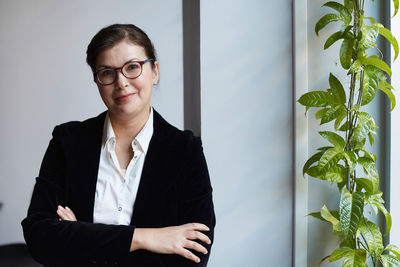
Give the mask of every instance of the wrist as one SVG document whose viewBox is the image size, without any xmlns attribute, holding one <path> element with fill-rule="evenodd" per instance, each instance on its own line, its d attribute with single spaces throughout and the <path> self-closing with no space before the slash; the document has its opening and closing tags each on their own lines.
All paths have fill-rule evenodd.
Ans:
<svg viewBox="0 0 400 267">
<path fill-rule="evenodd" d="M 141 249 L 146 249 L 146 243 L 148 232 L 149 229 L 141 228 L 135 228 L 132 239 L 130 251 L 133 251 Z"/>
</svg>

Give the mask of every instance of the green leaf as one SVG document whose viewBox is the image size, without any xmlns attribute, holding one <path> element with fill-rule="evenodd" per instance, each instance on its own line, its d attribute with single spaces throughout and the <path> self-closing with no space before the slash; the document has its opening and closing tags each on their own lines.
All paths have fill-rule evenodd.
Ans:
<svg viewBox="0 0 400 267">
<path fill-rule="evenodd" d="M 364 58 L 362 61 L 363 64 L 366 65 L 371 65 L 376 67 L 384 71 L 390 76 L 392 75 L 392 72 L 389 66 L 383 61 L 373 56 L 369 56 L 371 57 Z"/>
<path fill-rule="evenodd" d="M 354 8 L 354 0 L 344 0 L 344 5 L 350 13 L 352 13 Z"/>
<path fill-rule="evenodd" d="M 323 108 L 319 110 L 318 110 L 315 115 L 316 120 L 317 119 L 321 119 L 325 114 L 329 108 Z"/>
<path fill-rule="evenodd" d="M 343 33 L 344 32 L 339 31 L 332 34 L 332 35 L 328 37 L 324 45 L 324 49 L 326 50 L 327 49 L 333 44 L 337 41 L 344 38 Z"/>
<path fill-rule="evenodd" d="M 332 1 L 326 2 L 323 6 L 329 7 L 339 12 L 340 14 L 341 19 L 343 20 L 346 25 L 350 23 L 352 19 L 351 13 L 348 11 L 346 7 L 339 3 Z"/>
<path fill-rule="evenodd" d="M 320 179 L 321 179 L 321 175 L 322 175 L 320 168 L 317 167 L 319 166 L 315 166 L 308 168 L 306 172 L 306 174 L 315 178 Z"/>
<path fill-rule="evenodd" d="M 323 218 L 322 217 L 320 212 L 313 212 L 311 213 L 310 213 L 306 216 L 311 216 L 320 220 L 325 221 L 327 221 Z"/>
<path fill-rule="evenodd" d="M 386 94 L 389 98 L 391 102 L 391 110 L 392 112 L 394 108 L 396 104 L 396 102 L 395 95 L 393 93 L 389 88 L 385 87 L 383 82 L 381 82 L 378 84 L 378 88 Z"/>
<path fill-rule="evenodd" d="M 345 259 L 342 266 L 345 267 L 365 267 L 366 261 L 366 250 L 364 249 L 356 249 L 358 250 L 354 250 L 354 254 L 347 257 Z"/>
<path fill-rule="evenodd" d="M 328 170 L 320 179 L 329 181 L 333 182 L 338 183 L 338 184 L 343 182 L 345 178 L 346 174 L 346 170 L 344 166 L 337 164 L 339 165 L 335 165 Z"/>
<path fill-rule="evenodd" d="M 373 46 L 376 46 L 375 43 L 379 33 L 379 31 L 378 27 L 374 25 L 370 26 L 363 25 L 361 28 L 361 38 L 359 42 L 359 49 L 364 50 L 365 50 Z"/>
<path fill-rule="evenodd" d="M 335 121 L 334 126 L 334 127 L 337 132 L 339 128 L 341 123 L 343 120 L 347 115 L 347 109 L 344 107 L 343 107 L 341 112 L 337 117 Z"/>
<path fill-rule="evenodd" d="M 339 131 L 347 131 L 349 128 L 349 121 L 346 121 L 339 129 Z"/>
<path fill-rule="evenodd" d="M 305 164 L 303 168 L 303 175 L 305 174 L 310 167 L 310 166 L 316 162 L 318 162 L 321 157 L 322 156 L 324 152 L 319 152 L 315 154 L 310 157 Z"/>
<path fill-rule="evenodd" d="M 375 166 L 375 162 L 369 158 L 365 157 L 359 157 L 357 161 L 363 168 L 364 171 L 371 180 L 373 184 L 373 192 L 377 192 L 379 187 L 379 176 Z"/>
<path fill-rule="evenodd" d="M 324 152 L 329 149 L 334 147 L 330 146 L 325 146 L 323 147 L 317 148 L 318 151 L 324 151 Z"/>
<path fill-rule="evenodd" d="M 341 46 L 340 51 L 340 62 L 343 68 L 347 70 L 348 69 L 350 68 L 353 54 L 353 51 L 354 39 L 344 39 Z"/>
<path fill-rule="evenodd" d="M 350 168 L 352 171 L 355 167 L 357 163 L 357 161 L 355 153 L 351 151 L 344 151 L 343 154 L 344 158 L 350 167 Z"/>
<path fill-rule="evenodd" d="M 376 162 L 376 155 L 365 150 L 365 149 L 364 149 L 357 150 L 357 153 L 362 152 L 364 153 L 364 157 L 371 159 L 375 164 Z"/>
<path fill-rule="evenodd" d="M 316 23 L 315 28 L 315 32 L 318 37 L 319 35 L 319 31 L 325 27 L 328 24 L 335 21 L 339 21 L 343 19 L 341 17 L 340 15 L 331 13 L 324 16 Z"/>
<path fill-rule="evenodd" d="M 324 138 L 330 142 L 332 144 L 339 150 L 343 150 L 343 149 L 345 145 L 345 140 L 339 135 L 333 132 L 327 131 L 320 131 L 319 134 Z"/>
<path fill-rule="evenodd" d="M 330 255 L 326 256 L 320 260 L 319 265 L 319 267 L 322 263 L 323 262 L 328 259 L 329 259 Z"/>
<path fill-rule="evenodd" d="M 340 203 L 340 211 L 339 209 L 341 228 L 345 238 L 351 238 L 356 232 L 358 228 L 359 223 L 363 213 L 364 203 L 364 198 L 363 194 L 359 192 L 355 192 L 351 193 L 345 188 L 343 188 Z"/>
<path fill-rule="evenodd" d="M 341 248 L 337 248 L 331 255 L 329 259 L 330 262 L 333 262 L 338 260 L 344 257 L 347 257 L 352 254 L 354 250 L 352 248 L 346 247 L 339 247 Z"/>
<path fill-rule="evenodd" d="M 372 222 L 367 220 L 364 217 L 360 222 L 359 230 L 365 239 L 368 245 L 369 252 L 370 254 L 375 253 L 375 255 L 379 257 L 383 251 L 384 249 L 383 244 L 382 235 L 378 226 Z"/>
<path fill-rule="evenodd" d="M 376 94 L 378 86 L 378 79 L 375 74 L 367 72 L 364 72 L 363 85 L 362 92 L 363 92 L 361 105 L 365 105 L 371 102 L 374 98 Z"/>
<path fill-rule="evenodd" d="M 391 215 L 390 214 L 386 209 L 384 205 L 384 201 L 382 198 L 382 192 L 376 194 L 370 195 L 367 197 L 366 201 L 374 207 L 375 207 L 374 210 L 377 208 L 382 212 L 385 217 L 386 223 L 386 230 L 384 235 L 386 236 L 390 231 L 390 230 L 392 223 Z"/>
<path fill-rule="evenodd" d="M 340 243 L 339 247 L 343 247 L 354 248 L 354 240 L 350 239 L 342 239 L 342 242 Z"/>
<path fill-rule="evenodd" d="M 322 118 L 320 123 L 321 125 L 331 121 L 337 118 L 343 111 L 344 106 L 342 104 L 340 105 L 334 106 L 328 110 Z"/>
<path fill-rule="evenodd" d="M 372 134 L 371 133 L 370 131 L 368 134 L 368 136 L 369 142 L 371 146 L 371 148 L 374 144 L 374 138 Z"/>
<path fill-rule="evenodd" d="M 387 77 L 386 76 L 384 72 L 380 69 L 372 65 L 365 65 L 363 68 L 365 72 L 366 72 L 369 77 L 374 77 L 377 81 L 382 80 L 380 81 L 385 81 Z"/>
<path fill-rule="evenodd" d="M 337 216 L 335 217 L 333 213 L 338 211 L 334 211 L 331 213 L 325 205 L 321 208 L 321 217 L 332 224 L 334 233 L 336 233 L 338 236 L 341 231 L 340 225 L 340 221 L 337 218 Z M 335 214 L 338 215 L 337 213 Z"/>
<path fill-rule="evenodd" d="M 331 90 L 332 88 L 333 100 L 336 102 L 334 103 L 345 104 L 346 102 L 346 94 L 342 84 L 341 83 L 338 79 L 339 78 L 335 77 L 331 72 L 329 78 L 329 83 Z"/>
<path fill-rule="evenodd" d="M 383 267 L 398 267 L 400 266 L 400 262 L 395 256 L 391 255 L 384 254 L 386 255 L 381 255 L 381 261 L 383 265 Z"/>
<path fill-rule="evenodd" d="M 376 25 L 376 21 L 375 18 L 371 17 L 364 17 L 362 18 L 367 19 L 371 22 L 370 23 L 374 25 L 375 23 Z"/>
<path fill-rule="evenodd" d="M 331 149 L 326 150 L 320 159 L 317 166 L 322 173 L 326 172 L 328 170 L 337 163 L 340 159 L 340 157 L 341 151 L 339 151 L 335 148 L 331 148 Z"/>
<path fill-rule="evenodd" d="M 384 28 L 382 24 L 378 24 L 379 34 L 385 37 L 391 44 L 395 52 L 395 56 L 394 59 L 395 61 L 399 53 L 399 47 L 398 43 L 396 39 L 392 34 L 391 31 L 385 28 Z"/>
<path fill-rule="evenodd" d="M 370 131 L 374 129 L 374 124 L 373 120 L 369 117 L 359 115 L 359 122 L 357 126 L 355 128 L 351 137 L 350 142 L 352 147 L 356 149 L 360 148 L 361 149 L 362 149 L 365 143 L 366 138 L 368 135 Z"/>
<path fill-rule="evenodd" d="M 400 249 L 395 245 L 390 244 L 386 246 L 385 250 L 387 250 L 393 253 L 398 258 L 396 259 L 400 259 Z"/>
<path fill-rule="evenodd" d="M 368 195 L 373 194 L 375 193 L 374 188 L 373 182 L 370 180 L 366 178 L 357 178 L 356 181 L 357 187 L 357 191 L 361 192 L 362 187 L 364 189 L 366 194 Z"/>
<path fill-rule="evenodd" d="M 345 259 L 342 266 L 345 267 L 365 267 L 366 259 L 366 251 L 363 249 L 355 249 L 357 250 L 347 247 L 341 247 L 337 249 L 331 254 L 331 255 L 329 259 L 330 263 L 338 260 L 344 257 Z"/>
<path fill-rule="evenodd" d="M 313 91 L 304 94 L 299 98 L 298 102 L 303 105 L 305 106 L 314 107 L 326 107 L 326 106 L 331 104 L 332 102 L 332 96 L 328 93 L 324 91 Z"/>
<path fill-rule="evenodd" d="M 395 9 L 393 17 L 397 14 L 399 7 L 399 0 L 393 0 L 394 5 Z"/>
</svg>

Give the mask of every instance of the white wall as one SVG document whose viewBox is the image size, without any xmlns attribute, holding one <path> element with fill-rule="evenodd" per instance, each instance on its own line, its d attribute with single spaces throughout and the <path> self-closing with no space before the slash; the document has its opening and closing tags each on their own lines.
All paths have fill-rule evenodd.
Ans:
<svg viewBox="0 0 400 267">
<path fill-rule="evenodd" d="M 0 146 L 3 152 L 0 158 L 0 202 L 4 203 L 0 216 L 0 244 L 24 241 L 20 222 L 26 214 L 35 178 L 38 173 L 42 158 L 49 141 L 53 127 L 57 124 L 72 120 L 81 120 L 95 116 L 106 109 L 92 80 L 90 68 L 85 63 L 87 46 L 92 36 L 103 27 L 115 23 L 133 23 L 142 28 L 153 41 L 159 55 L 161 74 L 160 84 L 153 91 L 153 105 L 168 120 L 179 128 L 183 128 L 183 81 L 182 54 L 182 22 L 181 0 L 175 0 L 166 2 L 155 0 L 144 1 L 132 0 L 108 1 L 101 0 L 81 1 L 76 0 L 66 1 L 56 1 L 46 0 L 30 1 L 16 0 L 12 1 L 0 0 L 0 59 L 2 63 L 0 85 Z"/>
<path fill-rule="evenodd" d="M 400 96 L 399 92 L 400 88 L 400 60 L 398 57 L 395 62 L 392 63 L 392 71 L 393 75 L 391 81 L 392 86 L 396 89 L 394 92 L 397 102 L 395 109 L 391 112 L 391 153 L 390 157 L 391 165 L 391 171 L 390 175 L 391 179 L 391 190 L 390 199 L 391 207 L 390 212 L 392 216 L 393 224 L 390 236 L 390 243 L 400 245 L 400 206 L 397 204 L 400 203 L 400 194 L 397 192 L 400 187 L 400 139 L 399 140 L 400 132 Z M 397 14 L 391 21 L 391 30 L 395 37 L 400 41 L 400 14 Z M 394 53 L 392 49 L 392 59 L 394 59 Z"/>
<path fill-rule="evenodd" d="M 201 93 L 202 138 L 214 189 L 214 197 L 217 219 L 215 241 L 209 266 L 215 267 L 224 266 L 291 266 L 292 234 L 292 127 L 291 123 L 292 117 L 291 105 L 292 101 L 291 44 L 291 0 L 281 1 L 219 1 L 203 0 L 201 4 Z"/>
<path fill-rule="evenodd" d="M 212 182 L 217 220 L 215 239 L 209 266 L 292 266 L 293 191 L 293 121 L 292 100 L 293 96 L 291 0 L 275 1 L 222 1 L 201 0 L 201 96 L 202 136 Z M 144 29 L 153 41 L 159 54 L 162 81 L 153 91 L 153 104 L 173 125 L 183 128 L 182 11 L 181 0 L 165 1 L 154 0 L 144 1 L 133 0 L 107 1 L 101 0 L 57 2 L 49 0 L 28 1 L 18 0 L 0 0 L 0 59 L 2 63 L 0 85 L 0 146 L 3 150 L 0 162 L 0 202 L 4 203 L 0 216 L 0 244 L 23 241 L 20 222 L 26 213 L 36 176 L 53 128 L 56 124 L 71 120 L 81 120 L 96 115 L 105 109 L 85 60 L 86 47 L 92 37 L 101 27 L 114 23 L 133 23 Z M 329 71 L 343 78 L 342 70 L 334 65 L 338 59 L 337 44 L 327 51 L 322 50 L 324 40 L 334 27 L 325 29 L 318 39 L 313 32 L 315 23 L 327 10 L 321 9 L 322 1 L 298 0 L 303 3 L 307 13 L 296 14 L 306 16 L 305 33 L 308 50 L 304 52 L 304 69 L 309 91 L 327 87 Z M 327 233 L 331 230 L 330 225 L 308 218 L 308 240 L 299 240 L 305 244 L 298 253 L 306 254 L 308 266 L 316 266 L 322 257 L 331 253 L 337 244 L 336 239 Z M 335 188 L 314 179 L 308 179 L 308 200 L 302 196 L 295 199 L 303 201 L 309 212 L 319 210 L 325 202 L 330 208 L 338 203 Z M 316 133 L 320 129 L 310 112 L 308 143 L 310 156 L 322 141 Z M 400 211 L 392 204 L 393 221 L 392 239 L 400 240 L 400 233 L 395 230 L 400 217 Z M 395 166 L 399 158 L 392 152 L 392 189 L 398 188 L 395 178 L 400 172 Z M 397 110 L 392 116 L 392 137 L 399 135 L 400 116 Z M 379 100 L 370 109 L 376 116 L 376 122 L 380 124 Z M 391 204 L 400 201 L 394 189 Z M 392 149 L 400 145 L 392 138 Z M 374 151 L 380 150 L 378 141 Z M 379 7 L 373 7 L 374 12 L 379 12 Z M 303 239 L 302 233 L 295 233 Z"/>
</svg>

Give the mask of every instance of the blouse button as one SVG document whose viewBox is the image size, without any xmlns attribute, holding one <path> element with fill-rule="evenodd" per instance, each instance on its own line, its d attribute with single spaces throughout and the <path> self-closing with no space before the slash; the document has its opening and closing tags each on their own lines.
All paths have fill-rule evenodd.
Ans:
<svg viewBox="0 0 400 267">
<path fill-rule="evenodd" d="M 118 211 L 121 211 L 122 209 L 122 207 L 118 207 Z"/>
</svg>

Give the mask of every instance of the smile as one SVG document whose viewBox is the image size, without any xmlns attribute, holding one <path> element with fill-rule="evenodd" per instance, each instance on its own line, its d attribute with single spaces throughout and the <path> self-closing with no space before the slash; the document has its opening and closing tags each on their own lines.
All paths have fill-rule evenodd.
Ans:
<svg viewBox="0 0 400 267">
<path fill-rule="evenodd" d="M 116 101 L 121 102 L 125 102 L 129 100 L 134 94 L 135 96 L 135 93 L 130 93 L 132 94 L 128 94 L 121 96 L 117 97 L 116 100 Z"/>
</svg>

